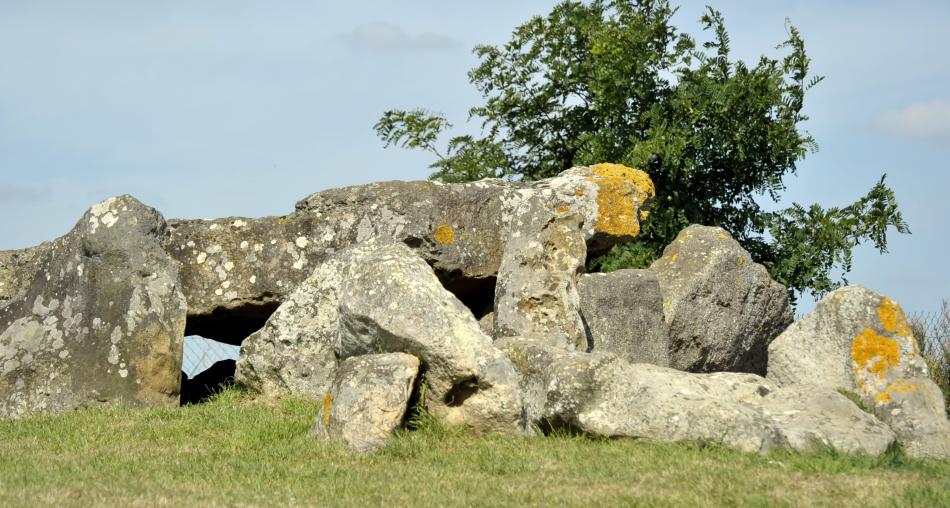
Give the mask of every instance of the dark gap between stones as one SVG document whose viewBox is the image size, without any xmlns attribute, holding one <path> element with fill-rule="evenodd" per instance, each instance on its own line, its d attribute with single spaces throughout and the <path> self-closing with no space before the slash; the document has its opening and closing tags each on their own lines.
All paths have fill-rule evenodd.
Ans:
<svg viewBox="0 0 950 508">
<path fill-rule="evenodd" d="M 239 346 L 248 336 L 261 329 L 279 305 L 275 300 L 251 303 L 227 309 L 217 309 L 209 315 L 188 315 L 186 323 L 185 336 L 202 338 L 228 345 Z M 180 406 L 205 402 L 212 396 L 233 385 L 236 371 L 236 359 L 222 358 L 189 379 L 185 372 L 181 372 Z M 205 343 L 209 348 L 206 354 L 215 355 L 213 349 L 214 343 Z"/>
<path fill-rule="evenodd" d="M 456 274 L 445 272 L 436 272 L 444 288 L 455 295 L 472 313 L 477 320 L 492 312 L 494 304 L 496 277 L 474 278 L 461 277 Z"/>
</svg>

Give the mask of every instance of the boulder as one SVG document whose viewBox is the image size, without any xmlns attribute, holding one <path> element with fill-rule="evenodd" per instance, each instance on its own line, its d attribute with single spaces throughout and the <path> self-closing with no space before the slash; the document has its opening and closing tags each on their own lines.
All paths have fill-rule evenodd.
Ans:
<svg viewBox="0 0 950 508">
<path fill-rule="evenodd" d="M 423 362 L 426 408 L 437 418 L 450 425 L 468 427 L 478 431 L 517 432 L 522 429 L 521 400 L 516 372 L 507 357 L 492 345 L 492 339 L 483 332 L 471 312 L 440 284 L 431 267 L 409 248 L 401 244 L 356 247 L 344 253 L 345 263 L 339 293 L 339 358 L 383 352 L 405 352 L 417 357 Z"/>
<path fill-rule="evenodd" d="M 235 344 L 261 326 L 255 318 L 244 324 L 235 321 L 248 313 L 264 317 L 289 295 L 319 264 L 339 250 L 371 240 L 381 243 L 405 243 L 432 266 L 446 287 L 458 295 L 473 291 L 491 291 L 509 238 L 509 228 L 523 200 L 555 197 L 563 206 L 580 216 L 588 248 L 597 253 L 635 236 L 639 229 L 639 217 L 655 191 L 646 173 L 610 164 L 571 169 L 554 178 L 533 182 L 509 182 L 493 180 L 456 184 L 432 182 L 383 182 L 323 191 L 301 200 L 293 213 L 282 217 L 246 218 L 231 217 L 212 220 L 170 220 L 171 233 L 166 242 L 166 250 L 181 263 L 181 283 L 189 305 L 189 332 Z M 0 283 L 4 260 L 0 255 Z"/>
<path fill-rule="evenodd" d="M 268 397 L 292 395 L 319 400 L 328 391 L 337 367 L 336 352 L 339 340 L 339 302 L 338 291 L 347 270 L 346 261 L 338 255 L 324 261 L 290 294 L 265 323 L 264 327 L 244 340 L 237 363 L 236 381 L 247 389 Z"/>
<path fill-rule="evenodd" d="M 882 295 L 860 286 L 848 286 L 829 293 L 808 316 L 796 322 L 771 343 L 769 349 L 768 378 L 780 385 L 812 384 L 856 393 L 868 407 L 894 430 L 909 453 L 914 456 L 950 457 L 950 424 L 947 420 L 943 400 L 938 387 L 928 378 L 926 365 L 910 327 L 899 305 Z"/>
<path fill-rule="evenodd" d="M 162 215 L 129 196 L 119 196 L 92 206 L 69 233 L 54 241 L 18 254 L 4 254 L 7 271 L 0 279 L 13 282 L 16 288 L 0 306 L 0 417 L 58 413 L 85 405 L 116 402 L 137 405 L 178 406 L 186 302 L 178 284 L 178 267 L 161 246 L 167 227 Z"/>
<path fill-rule="evenodd" d="M 508 354 L 523 377 L 525 410 L 528 421 L 542 429 L 565 428 L 596 436 L 645 438 L 657 441 L 694 441 L 718 444 L 746 451 L 763 453 L 778 449 L 812 450 L 818 447 L 829 447 L 843 451 L 879 455 L 894 441 L 894 434 L 873 416 L 863 412 L 842 395 L 826 388 L 820 388 L 810 395 L 802 390 L 785 392 L 764 378 L 753 374 L 729 373 L 695 374 L 647 364 L 633 364 L 615 355 L 566 351 L 538 340 L 510 338 L 498 341 L 498 345 Z"/>
<path fill-rule="evenodd" d="M 786 288 L 773 280 L 763 266 L 753 262 L 749 254 L 721 228 L 693 225 L 683 230 L 650 268 L 656 273 L 662 293 L 665 318 L 670 327 L 671 367 L 694 372 L 732 371 L 766 374 L 768 344 L 794 320 Z"/>
<path fill-rule="evenodd" d="M 569 350 L 588 351 L 591 346 L 580 310 L 577 279 L 584 267 L 589 247 L 595 251 L 616 243 L 617 239 L 630 240 L 639 233 L 639 221 L 646 216 L 646 206 L 654 194 L 653 185 L 646 173 L 617 164 L 602 164 L 585 168 L 577 168 L 564 172 L 557 178 L 541 182 L 514 207 L 514 218 L 509 225 L 509 235 L 499 269 L 495 290 L 494 321 L 494 337 L 519 337 L 543 340 Z M 596 194 L 595 202 L 577 202 L 578 197 Z"/>
<path fill-rule="evenodd" d="M 337 371 L 330 390 L 324 396 L 322 406 L 311 429 L 311 435 L 319 439 L 343 441 L 351 450 L 358 452 L 368 452 L 382 447 L 396 429 L 402 425 L 418 374 L 420 365 L 419 360 L 411 355 L 400 353 L 383 353 L 349 358 L 343 361 Z"/>
<path fill-rule="evenodd" d="M 589 345 L 580 313 L 580 305 L 576 287 L 577 277 L 583 269 L 586 258 L 586 244 L 582 230 L 583 224 L 579 215 L 548 198 L 527 199 L 518 210 L 518 216 L 501 262 L 495 290 L 494 325 L 494 337 L 520 336 L 544 340 L 566 349 L 586 351 Z"/>
<path fill-rule="evenodd" d="M 581 275 L 578 281 L 581 311 L 592 343 L 592 351 L 613 353 L 634 363 L 647 363 L 666 367 L 670 366 L 668 329 L 663 316 L 663 301 L 656 275 L 650 270 L 627 269 L 608 273 L 598 273 Z"/>
</svg>

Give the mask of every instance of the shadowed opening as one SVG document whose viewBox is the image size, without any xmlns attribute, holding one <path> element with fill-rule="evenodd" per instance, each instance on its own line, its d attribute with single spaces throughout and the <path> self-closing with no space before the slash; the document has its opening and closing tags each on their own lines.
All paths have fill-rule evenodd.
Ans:
<svg viewBox="0 0 950 508">
<path fill-rule="evenodd" d="M 228 344 L 239 346 L 245 338 L 263 327 L 267 320 L 276 310 L 280 303 L 276 301 L 257 301 L 230 308 L 217 308 L 211 314 L 191 315 L 187 317 L 185 336 L 199 336 Z"/>
<path fill-rule="evenodd" d="M 443 400 L 445 404 L 451 407 L 461 406 L 466 400 L 477 392 L 479 388 L 477 378 L 473 377 L 456 383 L 446 394 Z"/>
<path fill-rule="evenodd" d="M 496 277 L 476 278 L 466 278 L 443 272 L 437 274 L 440 281 L 445 288 L 456 296 L 472 313 L 476 319 L 480 319 L 493 310 Z"/>
<path fill-rule="evenodd" d="M 241 343 L 249 336 L 263 327 L 267 320 L 278 307 L 279 302 L 256 302 L 228 309 L 217 309 L 209 315 L 189 315 L 186 322 L 185 343 L 182 362 L 180 405 L 204 403 L 208 398 L 233 384 Z"/>
</svg>

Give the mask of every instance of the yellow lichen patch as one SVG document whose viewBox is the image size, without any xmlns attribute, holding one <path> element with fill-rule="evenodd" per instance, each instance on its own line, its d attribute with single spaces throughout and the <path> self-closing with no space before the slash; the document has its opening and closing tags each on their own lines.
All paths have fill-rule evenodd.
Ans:
<svg viewBox="0 0 950 508">
<path fill-rule="evenodd" d="M 877 309 L 877 313 L 882 325 L 887 332 L 895 333 L 902 337 L 906 337 L 910 335 L 910 327 L 899 305 L 885 297 Z"/>
<path fill-rule="evenodd" d="M 450 244 L 455 242 L 455 232 L 450 226 L 446 225 L 440 225 L 435 231 L 433 236 L 435 240 L 438 244 Z"/>
<path fill-rule="evenodd" d="M 556 211 L 559 213 L 565 213 L 569 211 L 571 209 L 567 206 L 560 206 L 556 208 Z"/>
<path fill-rule="evenodd" d="M 649 211 L 645 210 L 641 210 L 640 213 L 640 219 L 641 221 L 645 221 L 649 216 Z"/>
<path fill-rule="evenodd" d="M 918 387 L 914 384 L 904 380 L 897 380 L 880 393 L 875 396 L 877 401 L 883 403 L 889 402 L 891 400 L 892 394 L 896 393 L 904 395 L 914 391 L 918 391 Z"/>
<path fill-rule="evenodd" d="M 678 257 L 678 253 L 674 253 L 671 257 L 670 259 L 670 263 L 674 263 L 677 261 Z"/>
<path fill-rule="evenodd" d="M 851 356 L 857 372 L 865 369 L 883 379 L 888 370 L 897 366 L 900 359 L 900 351 L 898 343 L 894 340 L 881 335 L 870 328 L 866 328 L 857 335 L 852 343 Z"/>
<path fill-rule="evenodd" d="M 590 167 L 595 176 L 590 180 L 598 186 L 597 204 L 599 213 L 595 231 L 620 236 L 636 236 L 639 232 L 640 208 L 656 195 L 654 185 L 647 173 L 618 164 L 603 163 Z"/>
<path fill-rule="evenodd" d="M 575 190 L 574 195 L 580 197 L 586 195 L 586 191 L 583 189 L 579 188 Z"/>
<path fill-rule="evenodd" d="M 332 406 L 333 398 L 331 393 L 327 393 L 323 400 L 323 409 L 322 420 L 325 427 L 329 426 L 330 418 L 330 411 Z"/>
</svg>

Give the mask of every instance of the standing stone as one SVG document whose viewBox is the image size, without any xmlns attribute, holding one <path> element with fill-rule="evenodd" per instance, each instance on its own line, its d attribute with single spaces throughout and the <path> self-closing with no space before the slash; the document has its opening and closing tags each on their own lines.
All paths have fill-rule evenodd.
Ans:
<svg viewBox="0 0 950 508">
<path fill-rule="evenodd" d="M 780 385 L 812 384 L 856 393 L 877 415 L 893 429 L 909 454 L 921 457 L 950 457 L 950 426 L 945 415 L 944 401 L 938 387 L 928 378 L 926 365 L 906 318 L 898 305 L 884 296 L 860 286 L 848 286 L 829 293 L 808 316 L 790 326 L 769 347 L 768 377 Z"/>
<path fill-rule="evenodd" d="M 175 406 L 179 403 L 179 389 L 186 304 L 178 285 L 178 266 L 161 247 L 166 225 L 162 215 L 129 196 L 119 196 L 92 206 L 68 235 L 33 249 L 25 262 L 13 263 L 22 271 L 15 280 L 30 282 L 17 290 L 12 298 L 0 304 L 0 417 L 58 413 L 91 404 L 117 402 L 146 405 Z"/>
<path fill-rule="evenodd" d="M 768 344 L 794 320 L 786 288 L 773 280 L 763 266 L 753 262 L 749 254 L 721 228 L 693 225 L 683 230 L 651 267 L 657 275 L 662 293 L 666 320 L 670 325 L 671 367 L 692 372 L 736 371 L 764 374 L 766 370 Z"/>
<path fill-rule="evenodd" d="M 325 394 L 322 405 L 310 433 L 318 439 L 341 440 L 351 449 L 358 452 L 368 452 L 382 447 L 396 429 L 402 425 L 420 366 L 419 360 L 411 355 L 400 353 L 386 353 L 347 358 L 342 362 L 329 391 Z"/>
<path fill-rule="evenodd" d="M 591 347 L 580 312 L 577 279 L 584 267 L 589 247 L 595 252 L 619 240 L 632 240 L 639 232 L 639 223 L 646 215 L 646 207 L 655 192 L 648 175 L 641 171 L 614 164 L 601 164 L 585 168 L 574 168 L 538 185 L 516 207 L 509 229 L 509 236 L 498 273 L 495 294 L 494 337 L 519 337 L 541 339 L 565 349 L 586 351 Z M 595 201 L 578 201 L 578 197 L 596 195 Z"/>
<path fill-rule="evenodd" d="M 668 328 L 663 317 L 662 297 L 656 275 L 652 271 L 629 269 L 606 273 L 580 275 L 578 286 L 582 315 L 587 326 L 592 344 L 592 351 L 613 353 L 634 363 L 647 363 L 666 367 L 670 365 Z"/>
<path fill-rule="evenodd" d="M 267 321 L 263 328 L 250 336 L 243 342 L 237 365 L 236 381 L 248 389 L 268 397 L 295 395 L 319 400 L 328 391 L 337 367 L 336 351 L 339 341 L 339 300 L 337 292 L 344 276 L 344 261 L 336 256 L 321 264 L 296 288 Z"/>
<path fill-rule="evenodd" d="M 431 267 L 410 249 L 400 244 L 389 245 L 357 247 L 343 254 L 346 263 L 339 291 L 340 343 L 337 354 L 339 358 L 383 352 L 405 352 L 419 358 L 424 365 L 427 409 L 436 417 L 449 425 L 469 427 L 477 431 L 518 433 L 521 428 L 521 399 L 516 372 L 507 357 L 492 345 L 492 339 L 483 332 L 471 312 L 440 284 Z"/>
<path fill-rule="evenodd" d="M 584 326 L 580 314 L 580 304 L 576 287 L 577 277 L 583 269 L 587 251 L 582 229 L 583 224 L 579 215 L 544 198 L 527 200 L 519 209 L 517 222 L 503 257 L 496 285 L 494 327 L 494 337 L 521 336 L 546 340 L 565 349 L 586 351 L 588 347 Z"/>
</svg>

